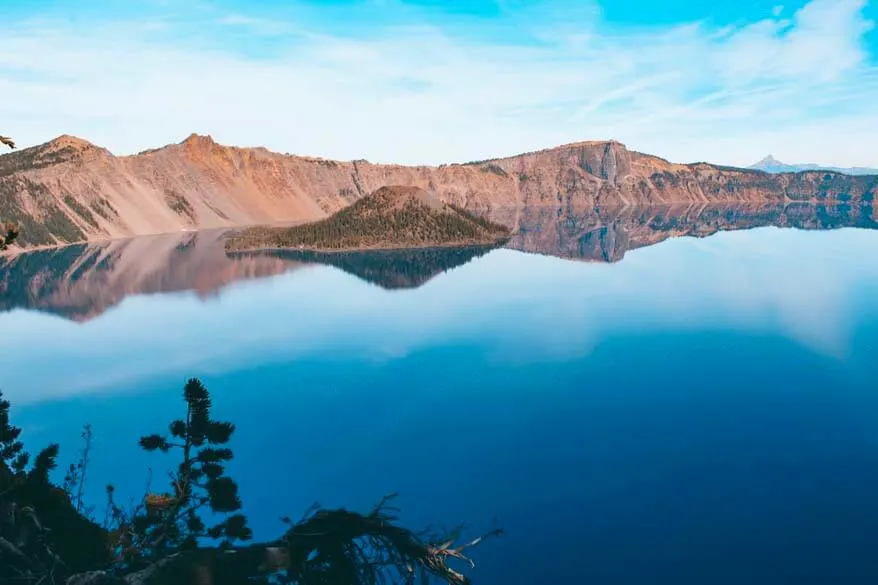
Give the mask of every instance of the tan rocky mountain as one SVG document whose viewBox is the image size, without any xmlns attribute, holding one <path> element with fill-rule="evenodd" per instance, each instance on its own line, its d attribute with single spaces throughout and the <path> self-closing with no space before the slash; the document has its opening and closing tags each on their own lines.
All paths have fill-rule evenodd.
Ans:
<svg viewBox="0 0 878 585">
<path fill-rule="evenodd" d="M 476 212 L 549 205 L 583 209 L 594 206 L 649 205 L 687 203 L 873 200 L 878 189 L 878 178 L 871 176 L 854 177 L 820 171 L 791 174 L 774 174 L 702 164 L 683 165 L 628 150 L 619 142 L 584 142 L 496 160 L 428 167 L 412 167 L 372 164 L 365 161 L 342 162 L 274 153 L 261 148 L 222 147 L 207 136 L 192 135 L 182 142 L 131 156 L 119 156 L 81 139 L 64 135 L 46 144 L 0 156 L 0 218 L 22 224 L 21 246 L 47 245 L 219 227 L 311 221 L 321 219 L 385 185 L 419 186 L 445 201 Z"/>
</svg>

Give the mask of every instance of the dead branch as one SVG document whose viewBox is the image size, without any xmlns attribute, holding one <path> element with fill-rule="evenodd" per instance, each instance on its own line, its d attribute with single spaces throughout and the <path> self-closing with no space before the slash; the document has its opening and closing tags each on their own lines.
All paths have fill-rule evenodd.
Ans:
<svg viewBox="0 0 878 585">
<path fill-rule="evenodd" d="M 0 581 L 5 582 L 10 579 L 23 583 L 38 583 L 53 585 L 56 571 L 64 564 L 45 542 L 46 529 L 42 526 L 31 508 L 27 507 L 20 508 L 14 503 L 6 503 L 7 512 L 3 521 L 0 525 L 0 531 L 6 534 L 9 538 L 0 535 Z"/>
<path fill-rule="evenodd" d="M 170 565 L 180 560 L 179 555 L 172 555 L 152 564 L 146 568 L 122 577 L 117 576 L 107 571 L 94 571 L 71 576 L 66 580 L 66 585 L 158 585 L 162 582 L 162 572 Z"/>
<path fill-rule="evenodd" d="M 430 577 L 442 579 L 451 585 L 464 585 L 470 582 L 466 576 L 450 567 L 448 562 L 453 559 L 475 567 L 473 561 L 465 555 L 466 550 L 481 543 L 485 538 L 503 534 L 499 529 L 462 544 L 456 544 L 456 538 L 433 542 L 423 540 L 413 532 L 395 525 L 396 517 L 387 503 L 395 496 L 389 496 L 381 501 L 370 514 L 364 515 L 342 509 L 334 510 L 319 509 L 289 530 L 283 540 L 287 547 L 288 579 L 293 583 L 330 582 L 370 585 L 388 581 L 388 576 L 394 572 L 403 583 L 414 583 L 418 575 L 423 579 Z"/>
</svg>

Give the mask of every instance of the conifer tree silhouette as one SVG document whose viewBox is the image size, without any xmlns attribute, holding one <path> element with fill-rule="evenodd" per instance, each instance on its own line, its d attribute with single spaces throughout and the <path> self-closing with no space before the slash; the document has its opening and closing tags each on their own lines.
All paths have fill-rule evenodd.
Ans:
<svg viewBox="0 0 878 585">
<path fill-rule="evenodd" d="M 59 449 L 53 444 L 36 455 L 32 463 L 20 440 L 21 430 L 9 422 L 9 403 L 0 397 L 0 582 L 52 585 L 159 585 L 200 582 L 213 585 L 268 584 L 313 585 L 364 585 L 441 582 L 451 585 L 468 585 L 468 577 L 451 567 L 451 562 L 473 567 L 467 551 L 487 538 L 502 533 L 498 528 L 470 541 L 461 542 L 459 529 L 445 534 L 417 533 L 397 525 L 396 509 L 388 505 L 394 496 L 385 497 L 370 513 L 362 514 L 347 510 L 311 507 L 298 523 L 285 518 L 286 532 L 274 540 L 242 546 L 236 543 L 252 538 L 235 483 L 226 473 L 225 466 L 234 456 L 227 446 L 236 428 L 230 423 L 212 419 L 209 391 L 198 379 L 189 379 L 184 388 L 185 418 L 171 422 L 168 433 L 144 436 L 139 443 L 147 451 L 180 454 L 181 460 L 170 474 L 170 489 L 163 493 L 150 492 L 128 512 L 114 503 L 112 487 L 108 487 L 109 521 L 100 527 L 84 514 L 76 492 L 52 484 L 50 478 Z M 83 466 L 73 468 L 77 474 L 84 473 L 91 441 L 91 426 L 84 431 Z"/>
<path fill-rule="evenodd" d="M 8 494 L 21 488 L 31 483 L 48 483 L 49 473 L 57 466 L 56 461 L 59 450 L 58 444 L 52 444 L 40 452 L 34 459 L 33 465 L 28 469 L 31 457 L 20 440 L 21 429 L 12 425 L 9 417 L 10 405 L 0 390 L 0 493 Z"/>
<path fill-rule="evenodd" d="M 121 544 L 128 555 L 141 556 L 143 561 L 154 561 L 178 552 L 195 549 L 200 539 L 220 540 L 220 547 L 230 547 L 234 542 L 250 540 L 252 533 L 243 514 L 237 513 L 242 507 L 237 483 L 226 474 L 225 464 L 233 458 L 233 451 L 223 446 L 228 443 L 235 429 L 234 424 L 211 419 L 211 397 L 202 382 L 193 378 L 185 384 L 183 396 L 186 407 L 185 418 L 173 421 L 169 426 L 169 435 L 153 434 L 141 438 L 140 445 L 145 451 L 166 453 L 178 452 L 182 458 L 174 472 L 170 473 L 170 490 L 163 493 L 150 493 L 146 497 L 143 505 L 127 526 Z M 224 517 L 221 521 L 209 524 L 206 512 Z"/>
<path fill-rule="evenodd" d="M 51 576 L 59 577 L 67 571 L 81 571 L 106 561 L 106 541 L 99 527 L 78 513 L 65 492 L 50 482 L 50 473 L 55 469 L 59 448 L 57 444 L 50 445 L 31 458 L 20 440 L 22 430 L 10 423 L 10 404 L 0 392 L 0 583 L 52 583 Z"/>
</svg>

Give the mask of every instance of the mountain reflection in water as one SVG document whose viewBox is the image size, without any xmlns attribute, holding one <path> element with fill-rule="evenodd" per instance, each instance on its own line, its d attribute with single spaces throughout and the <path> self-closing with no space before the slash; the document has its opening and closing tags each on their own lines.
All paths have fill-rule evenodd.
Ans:
<svg viewBox="0 0 878 585">
<path fill-rule="evenodd" d="M 870 205 L 848 205 L 818 206 L 798 203 L 789 205 L 733 206 L 728 205 L 631 207 L 620 209 L 593 209 L 584 212 L 543 207 L 498 210 L 488 214 L 493 220 L 517 227 L 517 232 L 506 247 L 517 250 L 585 261 L 604 262 L 617 262 L 622 260 L 626 252 L 659 243 L 674 236 L 706 237 L 722 231 L 749 229 L 768 226 L 814 230 L 846 228 L 878 229 L 875 208 Z"/>
<path fill-rule="evenodd" d="M 437 275 L 462 265 L 491 251 L 496 246 L 469 246 L 465 247 L 444 247 L 389 250 L 369 250 L 350 252 L 319 252 L 303 250 L 269 250 L 230 254 L 230 259 L 237 260 L 241 259 L 272 258 L 285 261 L 291 264 L 319 264 L 333 266 L 368 282 L 389 290 L 419 287 Z"/>
<path fill-rule="evenodd" d="M 207 298 L 233 282 L 272 276 L 313 264 L 330 265 L 385 289 L 413 288 L 488 252 L 491 247 L 439 248 L 413 250 L 330 253 L 285 250 L 226 255 L 222 242 L 230 230 L 215 230 L 76 245 L 0 258 L 0 311 L 19 309 L 44 311 L 77 321 L 92 319 L 131 295 L 191 291 Z M 770 226 L 818 230 L 848 227 L 878 229 L 875 208 L 868 205 L 813 206 L 805 203 L 782 206 L 665 206 L 578 210 L 545 207 L 531 207 L 494 210 L 487 214 L 493 220 L 515 227 L 516 232 L 505 247 L 525 252 L 591 262 L 619 262 L 626 252 L 681 236 L 705 237 L 721 231 Z"/>
</svg>

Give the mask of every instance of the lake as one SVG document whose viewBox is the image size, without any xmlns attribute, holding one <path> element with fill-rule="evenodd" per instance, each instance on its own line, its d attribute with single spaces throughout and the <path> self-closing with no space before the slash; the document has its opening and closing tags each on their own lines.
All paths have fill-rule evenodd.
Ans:
<svg viewBox="0 0 878 585">
<path fill-rule="evenodd" d="M 878 582 L 878 229 L 873 208 L 679 208 L 612 211 L 537 209 L 497 211 L 521 227 L 508 247 L 326 257 L 297 253 L 225 257 L 221 232 L 189 233 L 43 251 L 0 260 L 0 328 L 5 336 L 0 381 L 30 450 L 61 441 L 64 464 L 74 458 L 81 426 L 89 422 L 96 432 L 88 492 L 100 509 L 102 486 L 112 480 L 121 494 L 140 496 L 154 467 L 154 483 L 163 488 L 163 457 L 140 452 L 137 437 L 162 430 L 181 412 L 180 390 L 187 377 L 199 376 L 213 393 L 216 416 L 236 422 L 234 474 L 258 538 L 281 534 L 280 516 L 298 517 L 313 503 L 367 510 L 386 493 L 397 492 L 405 523 L 413 527 L 467 525 L 472 536 L 498 525 L 508 533 L 475 549 L 475 585 L 591 583 L 602 584 L 864 584 Z"/>
</svg>

